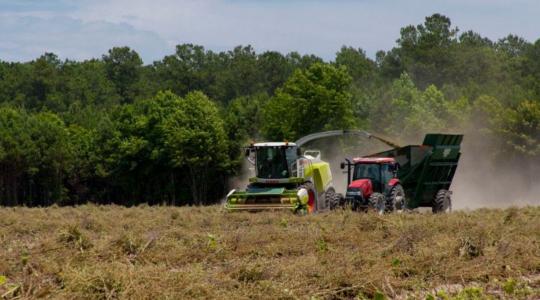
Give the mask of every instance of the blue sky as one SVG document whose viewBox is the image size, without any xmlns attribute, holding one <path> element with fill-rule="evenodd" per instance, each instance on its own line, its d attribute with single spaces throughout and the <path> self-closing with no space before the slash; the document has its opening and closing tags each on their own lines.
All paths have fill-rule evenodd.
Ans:
<svg viewBox="0 0 540 300">
<path fill-rule="evenodd" d="M 448 16 L 461 31 L 473 30 L 495 41 L 511 33 L 516 34 L 530 41 L 540 39 L 540 1 L 532 0 L 418 0 L 400 1 L 378 0 L 336 0 L 332 1 L 282 0 L 151 0 L 0 0 L 0 60 L 11 61 L 25 61 L 33 59 L 46 52 L 53 52 L 61 57 L 79 60 L 98 57 L 114 46 L 130 46 L 140 54 L 147 64 L 174 52 L 174 46 L 183 43 L 195 43 L 217 51 L 230 49 L 237 45 L 251 44 L 258 52 L 266 50 L 291 51 L 316 54 L 330 61 L 342 45 L 346 45 L 364 49 L 372 58 L 376 51 L 392 49 L 399 34 L 399 29 L 405 25 L 422 23 L 425 17 L 437 12 Z"/>
</svg>

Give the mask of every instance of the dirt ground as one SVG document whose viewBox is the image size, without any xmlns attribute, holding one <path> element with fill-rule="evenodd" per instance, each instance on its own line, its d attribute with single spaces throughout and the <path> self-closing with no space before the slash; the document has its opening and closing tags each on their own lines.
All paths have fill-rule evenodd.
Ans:
<svg viewBox="0 0 540 300">
<path fill-rule="evenodd" d="M 187 298 L 222 299 L 483 299 L 540 299 L 540 208 L 483 209 L 440 215 L 421 213 L 384 215 L 338 211 L 310 216 L 298 216 L 283 212 L 245 213 L 227 213 L 220 206 L 200 207 L 132 207 L 84 205 L 79 207 L 19 208 L 0 208 L 0 298 L 70 298 L 105 299 L 124 298 L 147 299 L 183 299 Z"/>
</svg>

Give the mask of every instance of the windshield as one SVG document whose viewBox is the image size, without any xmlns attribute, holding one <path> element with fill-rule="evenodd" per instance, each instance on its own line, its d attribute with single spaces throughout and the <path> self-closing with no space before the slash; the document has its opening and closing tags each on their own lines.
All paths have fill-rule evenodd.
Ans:
<svg viewBox="0 0 540 300">
<path fill-rule="evenodd" d="M 380 165 L 378 164 L 365 163 L 361 163 L 355 165 L 353 180 L 362 179 L 370 179 L 373 181 L 380 181 Z"/>
<path fill-rule="evenodd" d="M 257 177 L 260 178 L 272 179 L 289 178 L 291 173 L 290 166 L 297 160 L 296 147 L 261 147 L 256 149 L 256 157 Z"/>
</svg>

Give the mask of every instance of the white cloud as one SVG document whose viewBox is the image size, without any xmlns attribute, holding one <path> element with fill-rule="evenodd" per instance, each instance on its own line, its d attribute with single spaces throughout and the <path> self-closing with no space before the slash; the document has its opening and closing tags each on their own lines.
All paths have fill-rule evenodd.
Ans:
<svg viewBox="0 0 540 300">
<path fill-rule="evenodd" d="M 75 18 L 61 16 L 51 17 L 5 15 L 0 18 L 0 59 L 8 61 L 25 61 L 34 59 L 46 52 L 53 52 L 62 58 L 79 59 L 79 60 L 100 57 L 109 49 L 115 46 L 128 46 L 136 50 L 148 62 L 160 58 L 167 52 L 168 44 L 158 35 L 152 32 L 136 29 L 127 23 L 114 23 L 103 21 L 84 22 Z"/>
</svg>

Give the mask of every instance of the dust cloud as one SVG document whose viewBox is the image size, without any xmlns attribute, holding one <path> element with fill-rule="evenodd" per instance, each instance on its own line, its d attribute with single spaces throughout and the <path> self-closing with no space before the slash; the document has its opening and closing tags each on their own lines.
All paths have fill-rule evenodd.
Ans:
<svg viewBox="0 0 540 300">
<path fill-rule="evenodd" d="M 493 154 L 501 145 L 503 141 L 491 140 L 473 132 L 469 134 L 465 134 L 461 149 L 462 155 L 451 188 L 453 192 L 453 209 L 502 208 L 513 206 L 540 205 L 540 180 L 538 176 L 540 169 L 540 159 L 520 157 L 495 158 Z"/>
<path fill-rule="evenodd" d="M 245 189 L 249 183 L 249 178 L 255 176 L 254 166 L 246 159 L 244 157 L 239 174 L 228 179 L 228 189 L 227 194 L 231 189 L 241 190 Z M 221 199 L 221 204 L 225 204 L 226 200 L 226 196 Z"/>
<path fill-rule="evenodd" d="M 249 178 L 255 176 L 254 166 L 246 159 L 244 157 L 244 159 L 241 166 L 241 170 L 238 174 L 238 175 L 230 178 L 229 181 L 229 185 L 230 189 L 243 189 L 247 186 L 249 182 Z"/>
</svg>

